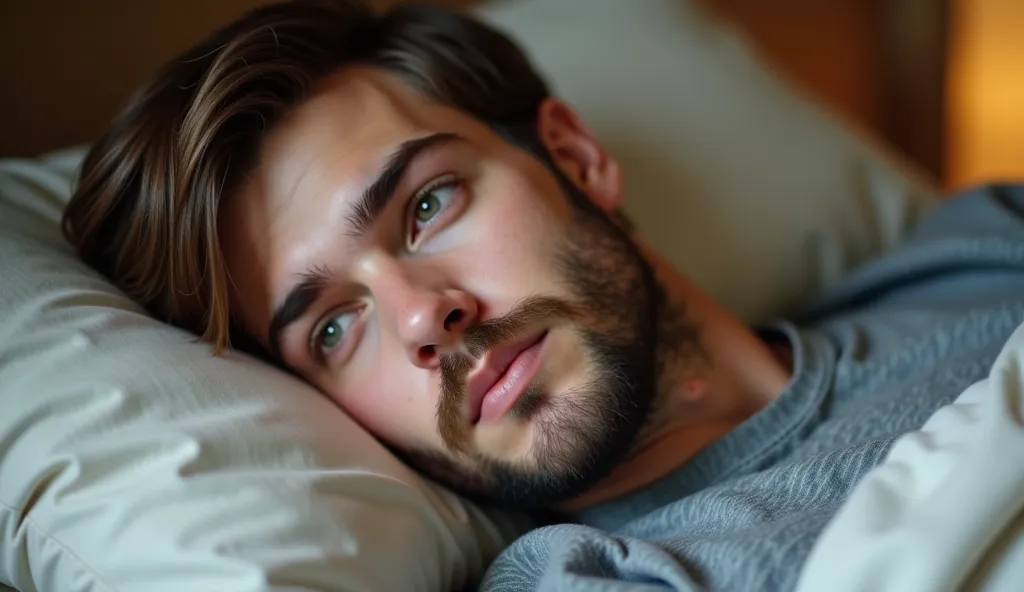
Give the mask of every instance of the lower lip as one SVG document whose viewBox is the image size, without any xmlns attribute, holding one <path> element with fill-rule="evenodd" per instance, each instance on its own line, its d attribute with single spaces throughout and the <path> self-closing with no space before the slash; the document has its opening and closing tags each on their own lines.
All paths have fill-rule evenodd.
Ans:
<svg viewBox="0 0 1024 592">
<path fill-rule="evenodd" d="M 546 342 L 546 332 L 536 343 L 521 352 L 508 367 L 505 372 L 483 398 L 480 414 L 479 423 L 495 423 L 505 416 L 533 380 L 539 368 L 543 347 Z"/>
</svg>

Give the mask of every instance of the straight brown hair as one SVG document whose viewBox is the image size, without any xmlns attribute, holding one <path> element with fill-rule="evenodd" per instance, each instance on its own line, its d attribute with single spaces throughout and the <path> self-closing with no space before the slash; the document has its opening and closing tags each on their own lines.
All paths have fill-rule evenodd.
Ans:
<svg viewBox="0 0 1024 592">
<path fill-rule="evenodd" d="M 187 329 L 213 344 L 215 354 L 230 346 L 233 330 L 228 279 L 217 233 L 218 206 L 254 165 L 264 135 L 289 111 L 306 99 L 317 82 L 345 65 L 363 64 L 386 69 L 433 101 L 453 106 L 501 131 L 516 130 L 509 139 L 536 147 L 535 128 L 537 108 L 548 95 L 548 88 L 523 53 L 507 36 L 467 16 L 431 7 L 401 6 L 378 13 L 359 0 L 294 0 L 253 10 L 164 65 L 131 99 L 87 155 L 63 220 L 63 231 L 83 259 L 158 318 Z"/>
</svg>

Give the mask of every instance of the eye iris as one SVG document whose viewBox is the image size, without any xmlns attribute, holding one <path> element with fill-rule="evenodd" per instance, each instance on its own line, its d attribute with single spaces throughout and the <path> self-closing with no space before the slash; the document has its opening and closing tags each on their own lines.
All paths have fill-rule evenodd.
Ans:
<svg viewBox="0 0 1024 592">
<path fill-rule="evenodd" d="M 340 327 L 337 321 L 331 321 L 325 324 L 321 332 L 321 337 L 323 346 L 329 348 L 335 347 L 340 339 L 342 332 Z"/>
<path fill-rule="evenodd" d="M 432 193 L 421 198 L 418 203 L 416 209 L 416 216 L 418 221 L 425 222 L 429 221 L 437 212 L 440 206 L 439 199 Z"/>
</svg>

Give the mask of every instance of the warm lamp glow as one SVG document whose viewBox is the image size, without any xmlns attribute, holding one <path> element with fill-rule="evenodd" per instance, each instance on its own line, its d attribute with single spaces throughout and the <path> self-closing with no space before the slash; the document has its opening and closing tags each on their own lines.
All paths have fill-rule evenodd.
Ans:
<svg viewBox="0 0 1024 592">
<path fill-rule="evenodd" d="M 954 0 L 951 4 L 952 12 L 950 26 L 951 43 L 948 85 L 947 154 L 947 186 L 958 187 L 993 180 L 1024 180 L 1024 0 Z"/>
</svg>

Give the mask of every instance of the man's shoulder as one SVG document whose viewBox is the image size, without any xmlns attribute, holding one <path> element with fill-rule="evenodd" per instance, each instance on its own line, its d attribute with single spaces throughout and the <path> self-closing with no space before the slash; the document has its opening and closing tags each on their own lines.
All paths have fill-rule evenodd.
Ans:
<svg viewBox="0 0 1024 592">
<path fill-rule="evenodd" d="M 845 493 L 857 480 L 861 469 L 873 465 L 884 452 L 883 444 L 874 443 L 843 452 L 844 457 L 825 454 L 750 474 L 709 487 L 656 508 L 613 531 L 566 523 L 533 531 L 504 552 L 488 573 L 488 590 L 515 589 L 512 583 L 542 582 L 552 589 L 590 590 L 597 582 L 640 581 L 672 582 L 672 589 L 712 588 L 748 590 L 793 588 L 799 575 L 799 569 Z M 860 460 L 851 464 L 858 470 L 849 471 L 848 454 Z"/>
<path fill-rule="evenodd" d="M 963 314 L 1015 305 L 1024 301 L 1024 186 L 1008 185 L 985 185 L 953 195 L 921 219 L 900 245 L 885 255 L 860 267 L 801 310 L 794 318 L 801 325 L 815 325 L 852 315 L 935 310 L 938 315 Z"/>
<path fill-rule="evenodd" d="M 956 359 L 962 367 L 970 357 L 986 364 L 1024 318 L 1024 186 L 988 185 L 959 194 L 921 220 L 906 242 L 889 254 L 861 268 L 818 300 L 804 315 L 800 324 L 827 334 L 836 347 L 841 377 L 870 376 L 869 388 L 881 388 L 880 381 L 937 366 L 948 367 Z"/>
<path fill-rule="evenodd" d="M 968 188 L 951 194 L 934 209 L 919 220 L 908 236 L 909 243 L 956 237 L 965 238 L 978 238 L 997 236 L 1013 240 L 1024 240 L 1024 185 L 1014 184 L 988 184 Z"/>
</svg>

